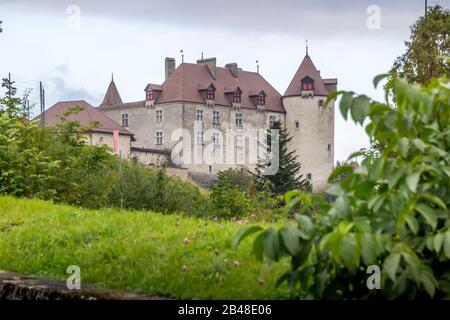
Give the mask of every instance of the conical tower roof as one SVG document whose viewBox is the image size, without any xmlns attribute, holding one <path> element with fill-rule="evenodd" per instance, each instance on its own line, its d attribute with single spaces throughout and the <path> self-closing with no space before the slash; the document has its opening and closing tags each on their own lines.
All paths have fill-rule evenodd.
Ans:
<svg viewBox="0 0 450 320">
<path fill-rule="evenodd" d="M 103 101 L 100 106 L 105 106 L 121 104 L 123 103 L 113 78 L 112 78 L 105 95 Z"/>
<path fill-rule="evenodd" d="M 329 92 L 325 86 L 323 79 L 321 77 L 320 72 L 316 68 L 311 58 L 307 53 L 294 76 L 284 95 L 285 96 L 293 96 L 301 94 L 301 80 L 308 76 L 314 80 L 314 95 L 323 95 L 325 96 L 329 94 Z"/>
</svg>

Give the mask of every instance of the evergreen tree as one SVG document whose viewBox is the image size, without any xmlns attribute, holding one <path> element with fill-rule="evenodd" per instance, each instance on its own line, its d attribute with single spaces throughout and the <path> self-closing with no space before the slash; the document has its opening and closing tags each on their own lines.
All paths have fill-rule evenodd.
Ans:
<svg viewBox="0 0 450 320">
<path fill-rule="evenodd" d="M 426 15 L 418 19 L 411 27 L 411 32 L 410 41 L 405 41 L 406 51 L 402 56 L 398 57 L 393 66 L 393 70 L 401 77 L 412 83 L 427 84 L 432 77 L 438 77 L 446 74 L 450 74 L 450 62 L 442 57 L 450 55 L 450 11 L 437 5 L 429 8 Z"/>
<path fill-rule="evenodd" d="M 272 194 L 281 195 L 290 190 L 299 189 L 303 191 L 311 191 L 311 186 L 308 180 L 303 179 L 303 175 L 298 175 L 302 165 L 298 162 L 295 150 L 289 151 L 288 149 L 288 145 L 292 138 L 280 121 L 276 121 L 267 131 L 266 135 L 267 147 L 266 145 L 267 154 L 266 158 L 258 161 L 255 172 L 251 173 L 255 182 L 257 190 L 260 191 L 268 189 Z M 271 165 L 274 159 L 271 159 L 272 153 L 272 138 L 271 133 L 273 128 L 279 131 L 279 151 L 278 155 L 279 159 L 278 165 L 279 163 L 278 171 L 272 175 L 263 174 Z"/>
</svg>

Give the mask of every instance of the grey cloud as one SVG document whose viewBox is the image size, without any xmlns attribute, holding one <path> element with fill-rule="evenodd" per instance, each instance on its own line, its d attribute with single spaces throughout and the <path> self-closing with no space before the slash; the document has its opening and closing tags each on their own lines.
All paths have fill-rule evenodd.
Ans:
<svg viewBox="0 0 450 320">
<path fill-rule="evenodd" d="M 75 87 L 67 83 L 66 79 L 71 79 L 70 73 L 66 65 L 60 65 L 49 70 L 43 82 L 45 87 L 47 100 L 46 105 L 47 108 L 59 101 L 68 100 L 85 100 L 90 103 L 97 106 L 100 102 L 103 94 L 97 93 L 93 93 L 87 90 L 83 87 Z"/>
<path fill-rule="evenodd" d="M 26 10 L 39 10 L 64 13 L 69 5 L 75 4 L 80 7 L 83 14 L 113 17 L 126 20 L 138 19 L 149 23 L 163 23 L 168 25 L 187 26 L 210 29 L 220 29 L 240 31 L 244 30 L 257 33 L 266 32 L 278 32 L 308 36 L 328 36 L 340 33 L 365 34 L 371 32 L 366 28 L 367 8 L 371 5 L 376 5 L 381 8 L 382 32 L 389 33 L 402 31 L 419 16 L 423 14 L 424 5 L 422 0 L 413 1 L 409 0 L 394 1 L 382 0 L 354 0 L 340 1 L 318 0 L 314 1 L 296 0 L 254 0 L 250 1 L 236 0 L 221 1 L 205 0 L 154 0 L 150 1 L 140 0 L 123 1 L 115 0 L 99 0 L 95 1 L 81 0 L 77 1 L 69 0 L 58 1 L 44 0 L 38 1 L 24 0 L 20 1 L 6 0 L 9 4 L 19 4 Z M 438 4 L 449 7 L 450 0 L 431 0 L 429 5 Z"/>
</svg>

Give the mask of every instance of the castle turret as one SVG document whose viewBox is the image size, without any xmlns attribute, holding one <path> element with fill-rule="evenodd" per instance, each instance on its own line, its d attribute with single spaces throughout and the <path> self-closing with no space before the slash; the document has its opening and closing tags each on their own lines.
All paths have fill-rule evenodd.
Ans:
<svg viewBox="0 0 450 320">
<path fill-rule="evenodd" d="M 122 100 L 119 93 L 112 76 L 111 81 L 109 85 L 106 93 L 104 97 L 103 101 L 100 106 L 102 107 L 106 106 L 122 104 Z"/>
<path fill-rule="evenodd" d="M 334 100 L 325 108 L 325 102 L 328 94 L 336 90 L 337 83 L 337 79 L 323 79 L 308 54 L 308 48 L 306 54 L 300 66 L 294 76 L 283 97 L 283 104 L 286 111 L 286 126 L 288 131 L 293 138 L 291 141 L 291 148 L 296 150 L 302 166 L 301 170 L 301 174 L 312 182 L 314 191 L 318 191 L 322 189 L 326 186 L 328 177 L 332 171 L 334 162 Z"/>
</svg>

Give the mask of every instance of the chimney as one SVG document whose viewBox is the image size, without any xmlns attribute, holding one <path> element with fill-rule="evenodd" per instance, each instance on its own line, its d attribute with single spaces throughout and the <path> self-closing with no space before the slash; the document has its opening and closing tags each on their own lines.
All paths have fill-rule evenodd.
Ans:
<svg viewBox="0 0 450 320">
<path fill-rule="evenodd" d="M 167 80 L 170 75 L 175 71 L 176 63 L 175 59 L 174 58 L 166 57 L 165 60 L 165 79 Z"/>
<path fill-rule="evenodd" d="M 211 74 L 211 75 L 214 80 L 216 79 L 216 58 L 214 57 L 212 58 L 210 58 L 197 60 L 197 64 L 204 65 L 206 65 L 208 68 Z"/>
<path fill-rule="evenodd" d="M 230 64 L 226 64 L 225 67 L 229 69 L 232 74 L 235 78 L 238 78 L 238 74 L 239 70 L 237 63 L 228 63 Z"/>
</svg>

